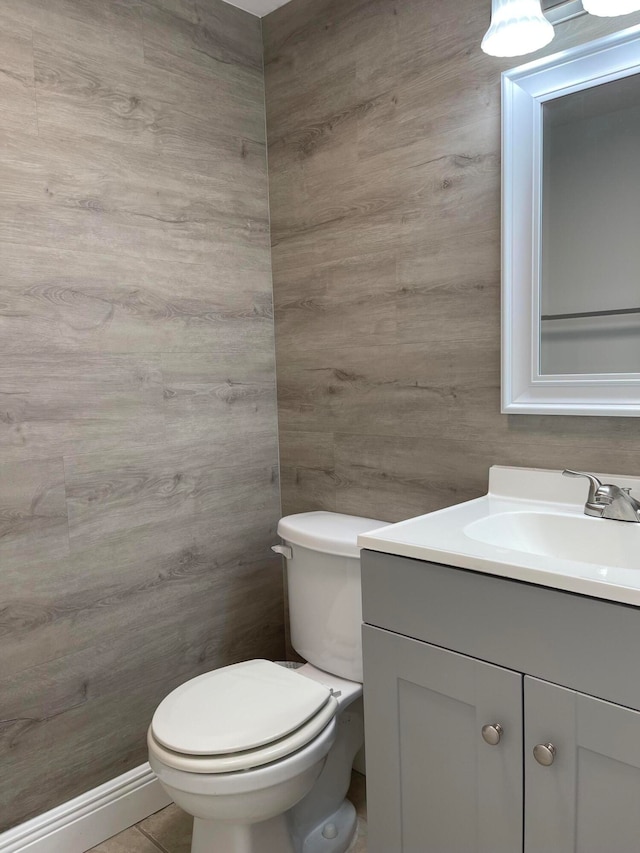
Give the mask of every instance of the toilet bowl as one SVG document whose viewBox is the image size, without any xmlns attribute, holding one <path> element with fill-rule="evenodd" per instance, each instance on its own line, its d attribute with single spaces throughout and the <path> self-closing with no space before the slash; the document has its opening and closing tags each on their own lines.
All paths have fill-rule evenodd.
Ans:
<svg viewBox="0 0 640 853">
<path fill-rule="evenodd" d="M 293 670 L 265 660 L 246 661 L 206 673 L 183 684 L 166 697 L 155 712 L 147 736 L 150 764 L 164 788 L 178 805 L 194 817 L 192 853 L 346 853 L 357 824 L 354 808 L 346 799 L 354 757 L 363 743 L 360 624 L 361 620 L 359 558 L 356 543 L 358 533 L 380 526 L 383 522 L 329 513 L 307 513 L 281 520 L 279 528 L 287 561 L 290 605 L 296 612 L 296 632 L 292 620 L 292 644 L 298 639 L 311 662 Z"/>
</svg>

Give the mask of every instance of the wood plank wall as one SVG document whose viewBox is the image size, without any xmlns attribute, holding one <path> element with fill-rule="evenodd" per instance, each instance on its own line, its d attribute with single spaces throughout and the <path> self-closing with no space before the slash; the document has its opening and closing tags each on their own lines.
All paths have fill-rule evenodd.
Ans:
<svg viewBox="0 0 640 853">
<path fill-rule="evenodd" d="M 145 731 L 158 701 L 177 684 L 208 669 L 244 658 L 283 654 L 281 569 L 269 551 L 279 513 L 276 413 L 260 20 L 218 0 L 1 0 L 0 9 L 0 550 L 0 831 L 60 803 L 146 760 Z"/>
<path fill-rule="evenodd" d="M 294 0 L 264 19 L 267 115 L 283 501 L 284 513 L 318 508 L 398 520 L 484 494 L 491 463 L 640 474 L 640 419 L 500 415 L 500 72 L 520 62 L 495 60 L 482 54 L 479 44 L 489 22 L 490 0 Z M 609 20 L 585 17 L 560 25 L 547 54 L 640 22 L 640 14 Z"/>
</svg>

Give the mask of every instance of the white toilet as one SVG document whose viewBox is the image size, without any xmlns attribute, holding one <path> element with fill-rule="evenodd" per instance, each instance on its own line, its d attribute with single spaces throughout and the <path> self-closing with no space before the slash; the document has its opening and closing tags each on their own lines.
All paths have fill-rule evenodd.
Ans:
<svg viewBox="0 0 640 853">
<path fill-rule="evenodd" d="M 355 810 L 346 798 L 353 761 L 363 742 L 361 625 L 362 617 L 359 551 L 356 542 L 358 534 L 382 526 L 385 522 L 326 512 L 309 512 L 282 518 L 277 529 L 285 544 L 274 549 L 286 557 L 292 647 L 309 662 L 296 670 L 260 659 L 228 666 L 197 677 L 175 689 L 159 704 L 148 732 L 149 761 L 163 786 L 178 806 L 194 817 L 192 853 L 345 853 L 357 829 Z"/>
</svg>

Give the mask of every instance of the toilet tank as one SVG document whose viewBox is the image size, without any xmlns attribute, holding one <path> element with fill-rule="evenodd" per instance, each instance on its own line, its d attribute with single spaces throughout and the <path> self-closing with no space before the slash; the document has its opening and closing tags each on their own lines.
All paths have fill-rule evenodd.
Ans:
<svg viewBox="0 0 640 853">
<path fill-rule="evenodd" d="M 362 647 L 361 634 L 362 612 L 360 562 L 357 535 L 385 525 L 383 521 L 322 511 L 287 516 L 279 521 L 278 532 L 292 553 L 286 560 L 291 645 L 303 658 L 318 668 L 346 679 L 362 682 Z"/>
</svg>

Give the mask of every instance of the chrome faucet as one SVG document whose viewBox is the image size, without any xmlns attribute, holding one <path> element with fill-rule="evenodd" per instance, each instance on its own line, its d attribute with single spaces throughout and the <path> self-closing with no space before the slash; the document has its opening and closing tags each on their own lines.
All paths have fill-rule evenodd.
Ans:
<svg viewBox="0 0 640 853">
<path fill-rule="evenodd" d="M 588 473 L 564 470 L 563 475 L 573 477 L 583 477 L 589 480 L 589 491 L 584 510 L 586 515 L 595 517 L 636 523 L 640 523 L 640 503 L 631 496 L 629 488 L 623 488 L 613 484 L 604 484 L 595 476 Z"/>
</svg>

